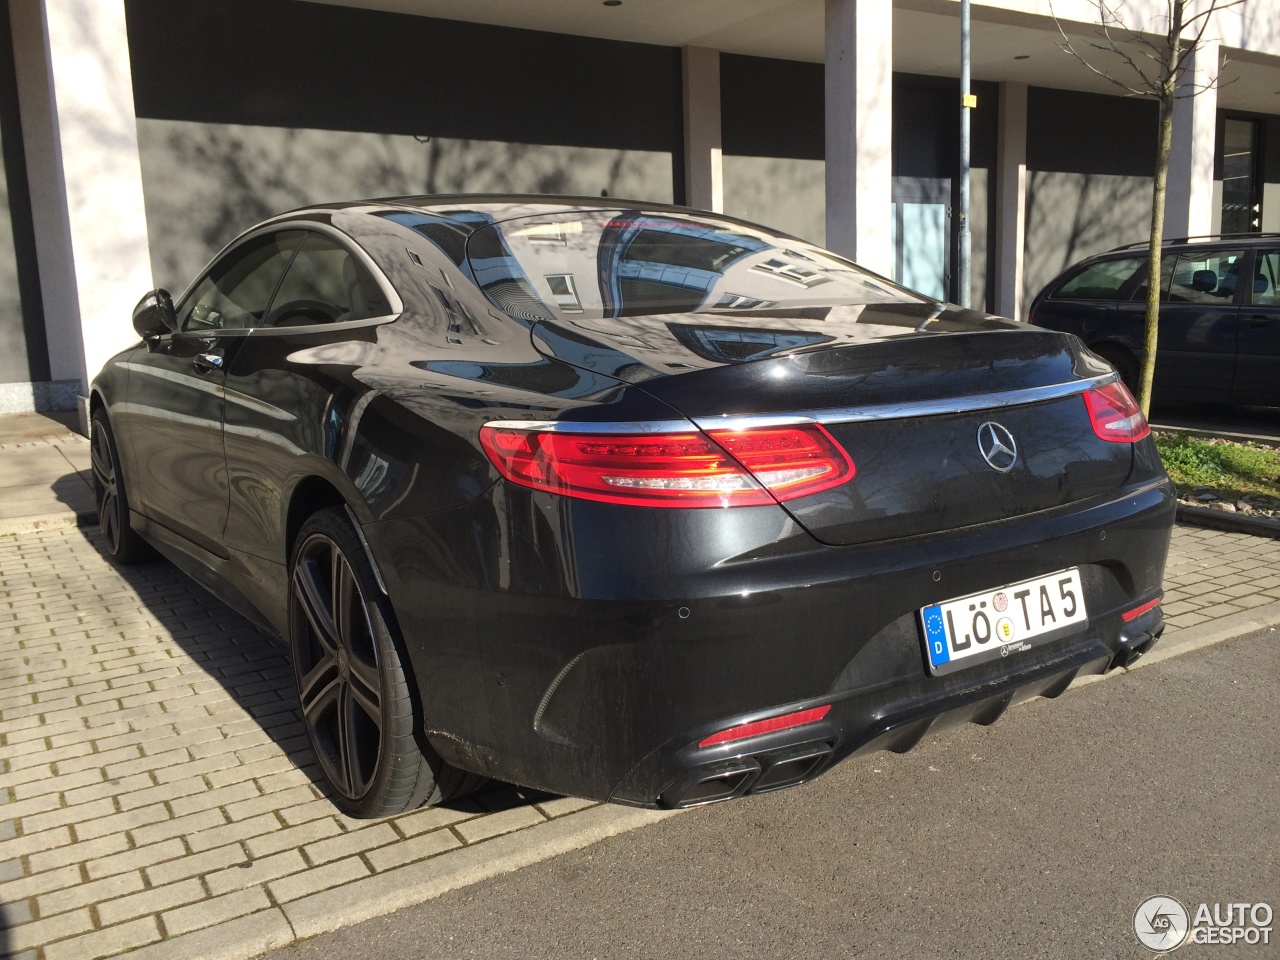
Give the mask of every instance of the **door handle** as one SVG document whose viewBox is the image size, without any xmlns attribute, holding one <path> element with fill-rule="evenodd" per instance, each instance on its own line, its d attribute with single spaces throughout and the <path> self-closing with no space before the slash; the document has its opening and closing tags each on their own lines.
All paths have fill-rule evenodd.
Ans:
<svg viewBox="0 0 1280 960">
<path fill-rule="evenodd" d="M 1270 325 L 1273 321 L 1274 317 L 1263 315 L 1255 315 L 1245 318 L 1246 325 L 1252 328 L 1258 328 Z"/>
<path fill-rule="evenodd" d="M 192 365 L 198 372 L 205 373 L 209 373 L 216 369 L 219 370 L 223 367 L 224 359 L 222 355 L 215 353 L 202 353 L 195 356 L 192 361 Z"/>
</svg>

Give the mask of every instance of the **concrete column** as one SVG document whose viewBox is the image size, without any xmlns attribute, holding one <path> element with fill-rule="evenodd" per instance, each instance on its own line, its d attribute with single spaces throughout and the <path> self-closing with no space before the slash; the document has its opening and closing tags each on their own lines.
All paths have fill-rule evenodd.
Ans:
<svg viewBox="0 0 1280 960">
<path fill-rule="evenodd" d="M 720 52 L 714 49 L 695 47 L 684 47 L 683 54 L 684 145 L 686 200 L 687 205 L 718 212 L 724 212 L 723 169 L 720 81 Z"/>
<path fill-rule="evenodd" d="M 1217 89 L 1211 85 L 1217 80 L 1220 64 L 1219 45 L 1217 41 L 1205 41 L 1193 55 L 1182 89 L 1189 94 L 1193 88 L 1201 92 L 1175 101 L 1173 138 L 1171 149 L 1165 211 L 1165 237 L 1206 235 L 1213 232 L 1214 217 L 1214 161 L 1216 145 Z"/>
<path fill-rule="evenodd" d="M 106 359 L 136 340 L 131 324 L 131 309 L 152 283 L 123 0 L 10 0 L 19 96 L 52 377 L 56 381 L 78 382 L 81 396 Z"/>
<path fill-rule="evenodd" d="M 890 275 L 894 261 L 892 238 L 892 0 L 825 0 L 826 246 L 881 274 Z"/>
<path fill-rule="evenodd" d="M 1016 319 L 1023 319 L 1023 272 L 1025 245 L 1026 167 L 1028 86 L 1022 83 L 1006 82 L 1000 85 L 998 116 L 998 131 L 996 181 L 996 298 L 995 313 Z"/>
</svg>

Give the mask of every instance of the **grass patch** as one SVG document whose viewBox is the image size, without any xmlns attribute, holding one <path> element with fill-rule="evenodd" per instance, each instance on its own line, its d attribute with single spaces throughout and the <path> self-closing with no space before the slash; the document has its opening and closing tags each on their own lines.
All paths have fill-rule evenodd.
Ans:
<svg viewBox="0 0 1280 960">
<path fill-rule="evenodd" d="M 1152 432 L 1167 471 L 1181 493 L 1197 486 L 1212 486 L 1220 498 L 1227 500 L 1239 498 L 1245 494 L 1255 494 L 1280 499 L 1280 450 L 1251 443 L 1194 437 L 1181 434 Z"/>
</svg>

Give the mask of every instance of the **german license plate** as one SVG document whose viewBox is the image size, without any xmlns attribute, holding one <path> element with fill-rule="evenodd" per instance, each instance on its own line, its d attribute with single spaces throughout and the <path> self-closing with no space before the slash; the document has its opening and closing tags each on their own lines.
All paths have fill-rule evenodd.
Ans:
<svg viewBox="0 0 1280 960">
<path fill-rule="evenodd" d="M 1067 633 L 1072 626 L 1088 620 L 1078 568 L 1071 569 L 929 606 L 919 610 L 929 668 L 932 675 L 944 674 L 996 657 L 1004 657 L 1029 649 L 1033 641 L 1043 641 Z"/>
</svg>

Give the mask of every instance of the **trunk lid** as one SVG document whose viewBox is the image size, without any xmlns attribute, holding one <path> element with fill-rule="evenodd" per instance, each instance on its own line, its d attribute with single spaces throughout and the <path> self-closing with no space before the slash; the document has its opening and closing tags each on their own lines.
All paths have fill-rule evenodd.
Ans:
<svg viewBox="0 0 1280 960">
<path fill-rule="evenodd" d="M 1100 440 L 1094 433 L 1082 393 L 1093 380 L 1110 372 L 1071 337 L 936 304 L 883 304 L 858 307 L 847 323 L 832 315 L 852 308 L 833 308 L 820 324 L 793 316 L 772 329 L 708 326 L 706 316 L 674 315 L 611 319 L 568 327 L 543 321 L 533 331 L 539 348 L 565 361 L 633 382 L 704 429 L 801 419 L 819 421 L 853 458 L 857 474 L 841 487 L 783 504 L 817 540 L 834 545 L 851 545 L 1000 521 L 1105 495 L 1122 486 L 1132 467 L 1133 445 Z M 1017 456 L 997 453 L 994 464 L 982 455 L 993 435 L 1011 439 Z"/>
</svg>

